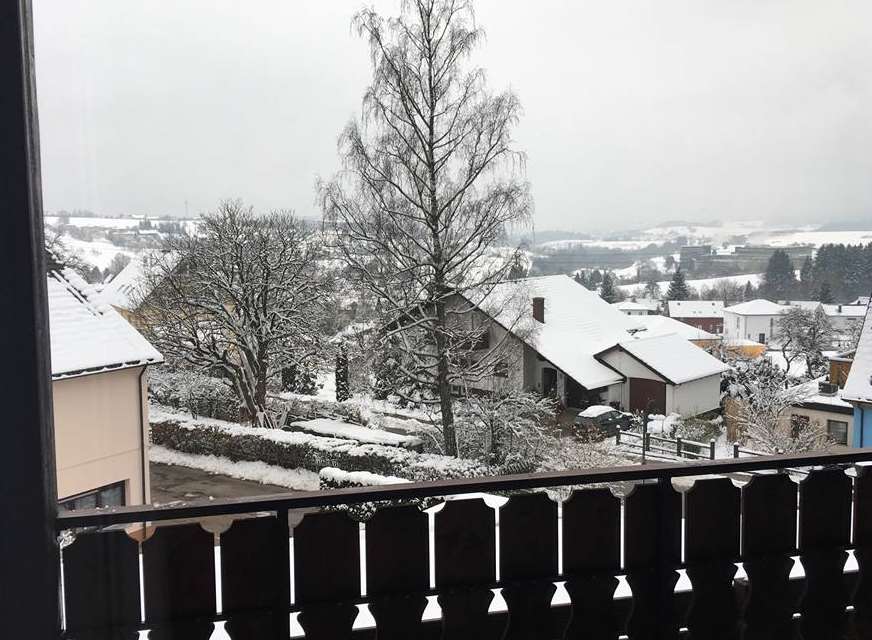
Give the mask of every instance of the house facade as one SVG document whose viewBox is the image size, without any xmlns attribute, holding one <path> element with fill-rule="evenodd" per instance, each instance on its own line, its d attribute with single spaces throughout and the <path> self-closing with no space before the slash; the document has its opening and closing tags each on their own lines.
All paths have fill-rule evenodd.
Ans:
<svg viewBox="0 0 872 640">
<path fill-rule="evenodd" d="M 97 292 L 72 271 L 53 264 L 47 279 L 52 369 L 52 384 L 58 497 L 62 508 L 73 509 L 149 503 L 147 367 L 162 361 L 161 355 L 126 321 L 108 305 L 99 302 Z"/>
<path fill-rule="evenodd" d="M 782 305 L 763 299 L 757 299 L 728 307 L 723 310 L 723 334 L 726 341 L 742 340 L 749 340 L 766 345 L 777 335 L 778 321 L 786 308 Z"/>
<path fill-rule="evenodd" d="M 727 368 L 724 364 L 684 338 L 674 333 L 645 337 L 645 326 L 608 303 L 567 276 L 545 276 L 500 284 L 476 307 L 481 316 L 492 321 L 490 344 L 503 340 L 509 366 L 498 369 L 507 373 L 477 381 L 473 386 L 481 390 L 504 389 L 536 391 L 544 395 L 554 395 L 567 408 L 581 408 L 594 404 L 611 404 L 626 410 L 693 415 L 719 408 L 720 374 Z M 523 307 L 508 312 L 507 299 Z"/>
<path fill-rule="evenodd" d="M 712 334 L 721 335 L 724 331 L 724 303 L 720 301 L 694 300 L 683 301 L 671 300 L 668 304 L 668 313 L 669 317 Z"/>
<path fill-rule="evenodd" d="M 853 406 L 853 423 L 852 436 L 850 442 L 853 447 L 867 447 L 872 446 L 872 305 L 867 309 L 861 334 L 846 380 L 842 394 L 842 399 Z"/>
</svg>

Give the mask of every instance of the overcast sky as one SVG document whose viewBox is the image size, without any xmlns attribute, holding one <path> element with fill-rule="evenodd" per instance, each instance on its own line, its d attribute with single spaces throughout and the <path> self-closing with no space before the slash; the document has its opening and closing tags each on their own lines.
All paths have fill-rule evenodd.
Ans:
<svg viewBox="0 0 872 640">
<path fill-rule="evenodd" d="M 512 88 L 520 97 L 525 114 L 515 133 L 518 145 L 528 153 L 527 173 L 536 203 L 536 228 L 574 230 L 620 228 L 669 220 L 753 219 L 809 221 L 872 217 L 872 2 L 865 0 L 578 0 L 565 1 L 478 0 L 477 17 L 488 37 L 474 61 L 487 69 L 492 89 Z M 369 79 L 368 47 L 348 28 L 351 16 L 362 4 L 354 0 L 177 0 L 37 0 L 34 4 L 45 210 L 87 208 L 99 213 L 184 214 L 186 200 L 191 214 L 206 211 L 223 197 L 240 197 L 259 208 L 291 208 L 304 215 L 317 215 L 313 187 L 316 176 L 329 176 L 337 169 L 336 138 L 347 120 L 360 114 L 360 99 Z M 398 0 L 381 0 L 375 5 L 396 13 Z"/>
</svg>

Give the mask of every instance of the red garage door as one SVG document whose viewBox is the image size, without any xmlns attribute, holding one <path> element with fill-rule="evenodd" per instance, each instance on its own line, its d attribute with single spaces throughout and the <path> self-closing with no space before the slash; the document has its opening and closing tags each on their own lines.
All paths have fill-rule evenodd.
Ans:
<svg viewBox="0 0 872 640">
<path fill-rule="evenodd" d="M 635 378 L 629 378 L 630 392 L 630 410 L 643 412 L 664 414 L 666 402 L 666 387 L 664 382 L 647 379 Z"/>
</svg>

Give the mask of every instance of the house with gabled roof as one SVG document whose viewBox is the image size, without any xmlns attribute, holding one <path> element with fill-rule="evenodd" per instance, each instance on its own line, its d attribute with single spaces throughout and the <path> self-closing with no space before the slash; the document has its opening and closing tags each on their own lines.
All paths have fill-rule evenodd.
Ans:
<svg viewBox="0 0 872 640">
<path fill-rule="evenodd" d="M 868 305 L 861 334 L 850 367 L 841 397 L 845 401 L 853 405 L 853 428 L 851 442 L 852 447 L 867 447 L 872 446 L 872 305 Z"/>
<path fill-rule="evenodd" d="M 62 507 L 69 509 L 141 504 L 149 502 L 147 367 L 162 362 L 162 355 L 114 309 L 100 300 L 98 292 L 71 269 L 65 268 L 50 257 L 47 268 L 47 285 L 52 373 L 52 386 L 58 496 Z"/>
<path fill-rule="evenodd" d="M 702 300 L 670 300 L 667 307 L 668 317 L 713 334 L 722 334 L 724 330 L 724 301 Z"/>
<path fill-rule="evenodd" d="M 492 344 L 505 339 L 503 332 L 510 332 L 508 350 L 517 355 L 510 372 L 502 378 L 506 388 L 531 390 L 554 395 L 567 407 L 580 408 L 593 404 L 612 404 L 626 410 L 693 415 L 719 408 L 720 376 L 727 366 L 684 338 L 672 333 L 643 338 L 645 327 L 637 317 L 626 315 L 568 276 L 556 275 L 517 280 L 495 285 L 477 310 L 494 321 L 489 331 L 502 333 L 488 341 Z M 524 305 L 519 323 L 517 309 L 506 301 Z M 483 388 L 492 388 L 487 380 Z"/>
</svg>

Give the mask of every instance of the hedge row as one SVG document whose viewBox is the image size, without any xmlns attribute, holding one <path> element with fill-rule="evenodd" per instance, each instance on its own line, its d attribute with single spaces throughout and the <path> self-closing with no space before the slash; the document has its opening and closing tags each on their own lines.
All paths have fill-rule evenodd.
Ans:
<svg viewBox="0 0 872 640">
<path fill-rule="evenodd" d="M 256 461 L 291 469 L 304 468 L 318 473 L 327 466 L 352 471 L 364 471 L 383 476 L 395 476 L 413 481 L 418 481 L 486 475 L 493 471 L 475 461 L 432 454 L 420 454 L 402 448 L 371 444 L 361 444 L 352 440 L 315 436 L 303 433 L 251 427 L 208 421 L 199 422 L 182 418 L 168 419 L 166 415 L 157 414 L 151 425 L 151 439 L 154 444 L 191 454 L 222 456 L 234 461 Z"/>
</svg>

